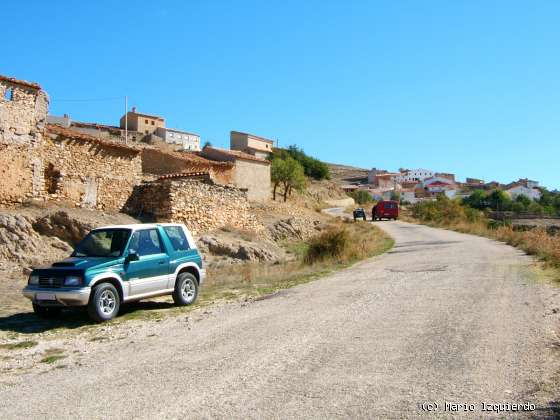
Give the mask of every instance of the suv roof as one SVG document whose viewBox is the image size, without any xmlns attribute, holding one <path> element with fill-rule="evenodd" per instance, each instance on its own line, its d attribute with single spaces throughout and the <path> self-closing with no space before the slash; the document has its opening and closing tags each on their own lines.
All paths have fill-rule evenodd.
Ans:
<svg viewBox="0 0 560 420">
<path fill-rule="evenodd" d="M 137 224 L 115 225 L 109 225 L 96 228 L 92 230 L 107 229 L 129 229 L 133 230 L 146 229 L 154 228 L 158 226 L 185 226 L 180 223 L 139 223 Z"/>
</svg>

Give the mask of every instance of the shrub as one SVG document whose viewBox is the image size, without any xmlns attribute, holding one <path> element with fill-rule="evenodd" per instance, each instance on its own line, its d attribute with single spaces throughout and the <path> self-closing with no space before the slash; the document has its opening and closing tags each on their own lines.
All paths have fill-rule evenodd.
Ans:
<svg viewBox="0 0 560 420">
<path fill-rule="evenodd" d="M 451 200 L 444 195 L 438 196 L 436 201 L 424 201 L 416 203 L 412 207 L 412 216 L 420 220 L 427 222 L 436 222 L 440 223 L 444 221 L 450 222 L 454 222 L 467 219 L 465 212 L 465 208 L 457 200 Z M 474 219 L 475 215 L 472 214 L 469 216 Z"/>
<path fill-rule="evenodd" d="M 363 190 L 358 190 L 348 194 L 359 204 L 366 204 L 374 201 L 372 197 L 367 191 Z"/>
<path fill-rule="evenodd" d="M 346 228 L 337 226 L 329 228 L 319 235 L 310 240 L 308 249 L 304 261 L 309 264 L 311 264 L 328 259 L 337 259 L 341 257 L 349 244 L 349 233 Z"/>
<path fill-rule="evenodd" d="M 366 223 L 354 223 L 349 220 L 343 223 L 337 222 L 318 235 L 309 240 L 304 259 L 304 263 L 309 264 L 313 264 L 322 262 L 329 263 L 350 263 L 382 253 L 388 249 L 393 245 L 393 241 L 384 233 L 379 228 Z"/>
</svg>

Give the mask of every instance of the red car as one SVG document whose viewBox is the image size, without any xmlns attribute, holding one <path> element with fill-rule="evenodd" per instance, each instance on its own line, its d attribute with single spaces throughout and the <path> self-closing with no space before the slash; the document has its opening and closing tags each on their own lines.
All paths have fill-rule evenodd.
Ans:
<svg viewBox="0 0 560 420">
<path fill-rule="evenodd" d="M 379 202 L 373 207 L 372 212 L 372 219 L 373 221 L 377 220 L 381 220 L 382 218 L 391 219 L 395 220 L 398 219 L 399 213 L 399 205 L 397 201 L 391 200 L 384 200 Z"/>
</svg>

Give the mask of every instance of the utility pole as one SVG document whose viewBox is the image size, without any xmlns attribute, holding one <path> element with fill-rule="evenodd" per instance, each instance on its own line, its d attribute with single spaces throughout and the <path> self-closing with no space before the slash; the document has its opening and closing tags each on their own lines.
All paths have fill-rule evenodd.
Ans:
<svg viewBox="0 0 560 420">
<path fill-rule="evenodd" d="M 128 98 L 129 97 L 125 96 L 125 144 L 127 144 L 128 130 Z"/>
</svg>

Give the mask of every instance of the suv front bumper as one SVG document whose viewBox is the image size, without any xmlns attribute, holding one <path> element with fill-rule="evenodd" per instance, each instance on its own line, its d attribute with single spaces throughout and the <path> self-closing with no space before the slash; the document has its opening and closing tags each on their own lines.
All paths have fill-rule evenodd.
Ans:
<svg viewBox="0 0 560 420">
<path fill-rule="evenodd" d="M 91 287 L 72 288 L 46 288 L 31 286 L 29 285 L 23 289 L 23 295 L 38 304 L 48 306 L 55 306 L 59 305 L 68 306 L 84 306 L 88 304 L 91 290 Z M 45 300 L 41 300 L 41 294 L 54 295 L 54 299 Z"/>
</svg>

